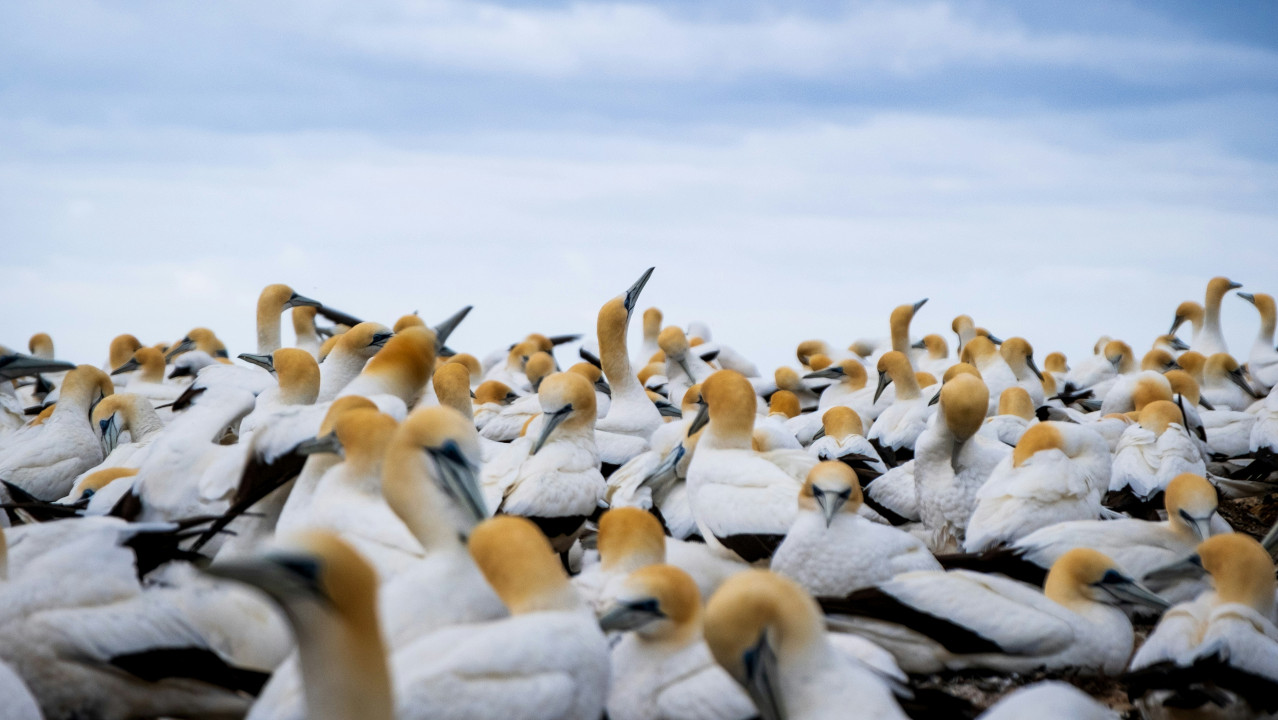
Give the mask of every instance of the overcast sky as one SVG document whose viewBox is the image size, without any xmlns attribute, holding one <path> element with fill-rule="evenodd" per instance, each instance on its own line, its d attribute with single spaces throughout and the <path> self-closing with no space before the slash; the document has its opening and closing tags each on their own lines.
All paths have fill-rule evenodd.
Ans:
<svg viewBox="0 0 1278 720">
<path fill-rule="evenodd" d="M 450 344 L 480 354 L 530 333 L 593 332 L 595 311 L 652 264 L 657 268 L 640 302 L 664 309 L 668 322 L 707 321 L 717 337 L 770 368 L 793 360 L 795 343 L 815 336 L 839 345 L 887 334 L 887 314 L 894 305 L 931 297 L 915 322 L 915 333 L 945 332 L 960 311 L 1002 336 L 1027 336 L 1039 356 L 1061 349 L 1077 361 L 1101 333 L 1122 337 L 1142 352 L 1168 325 L 1179 300 L 1200 299 L 1208 277 L 1226 273 L 1253 291 L 1278 292 L 1278 5 L 1271 2 L 753 2 L 749 0 L 630 3 L 428 1 L 134 2 L 10 0 L 0 5 L 0 244 L 3 248 L 1 343 L 22 348 L 33 331 L 49 331 L 66 360 L 100 363 L 111 336 L 130 331 L 147 343 L 176 339 L 195 325 L 211 326 L 236 353 L 254 350 L 253 309 L 261 286 L 278 281 L 351 313 L 388 323 L 414 309 L 437 321 L 465 303 L 476 308 Z M 1258 324 L 1253 308 L 1230 295 L 1223 320 L 1234 353 L 1245 358 Z"/>
</svg>

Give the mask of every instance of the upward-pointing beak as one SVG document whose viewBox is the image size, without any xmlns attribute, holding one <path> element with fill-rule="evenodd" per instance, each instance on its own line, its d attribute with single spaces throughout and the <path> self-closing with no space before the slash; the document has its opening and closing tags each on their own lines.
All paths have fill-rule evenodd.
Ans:
<svg viewBox="0 0 1278 720">
<path fill-rule="evenodd" d="M 923 306 L 928 302 L 928 298 L 924 298 L 919 301 L 913 304 L 912 308 L 912 312 L 917 313 L 919 309 Z"/>
<path fill-rule="evenodd" d="M 624 305 L 628 313 L 633 311 L 637 303 L 640 294 L 656 267 L 649 267 L 641 276 L 625 293 Z"/>
</svg>

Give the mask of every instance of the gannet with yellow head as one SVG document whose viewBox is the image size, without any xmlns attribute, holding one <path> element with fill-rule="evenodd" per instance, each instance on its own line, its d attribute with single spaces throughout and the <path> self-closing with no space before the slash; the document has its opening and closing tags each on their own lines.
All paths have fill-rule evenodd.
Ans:
<svg viewBox="0 0 1278 720">
<path fill-rule="evenodd" d="M 692 423 L 689 434 L 705 427 L 688 470 L 687 479 L 693 513 L 705 541 L 717 551 L 734 553 L 749 563 L 770 557 L 792 523 L 796 510 L 794 498 L 808 472 L 817 460 L 803 451 L 783 450 L 757 454 L 751 446 L 757 400 L 751 382 L 735 371 L 721 370 L 712 375 L 701 387 L 706 407 Z"/>
<path fill-rule="evenodd" d="M 840 654 L 829 640 L 820 608 L 797 583 L 770 572 L 754 569 L 733 577 L 711 597 L 705 611 L 705 639 L 714 659 L 747 691 L 761 717 L 767 720 L 810 720 L 845 716 L 851 707 L 864 716 L 905 719 L 887 684 L 870 669 Z"/>
<path fill-rule="evenodd" d="M 999 397 L 997 413 L 986 419 L 979 432 L 989 437 L 997 439 L 1010 447 L 1014 447 L 1028 428 L 1038 422 L 1036 414 L 1036 405 L 1024 387 L 1014 386 L 1004 390 Z"/>
<path fill-rule="evenodd" d="M 263 424 L 268 423 L 281 412 L 287 412 L 296 408 L 313 405 L 318 397 L 321 384 L 321 369 L 311 354 L 299 348 L 282 348 L 267 356 L 240 354 L 240 358 L 258 365 L 271 372 L 277 383 L 258 395 L 254 411 L 241 422 L 241 431 L 245 433 L 251 432 Z"/>
<path fill-rule="evenodd" d="M 1206 465 L 1201 452 L 1186 430 L 1184 417 L 1177 403 L 1164 400 L 1150 402 L 1139 412 L 1138 422 L 1125 429 L 1114 451 L 1109 489 L 1116 492 L 1128 489 L 1138 499 L 1147 501 L 1163 490 L 1172 479 L 1183 473 L 1206 475 Z"/>
<path fill-rule="evenodd" d="M 1248 294 L 1239 292 L 1239 296 L 1253 305 L 1259 313 L 1260 321 L 1258 331 L 1248 358 L 1247 366 L 1252 382 L 1259 391 L 1266 393 L 1278 383 L 1278 352 L 1275 348 L 1275 328 L 1278 324 L 1278 309 L 1273 296 L 1263 293 Z"/>
<path fill-rule="evenodd" d="M 1220 322 L 1220 312 L 1222 300 L 1229 290 L 1240 288 L 1241 284 L 1222 276 L 1217 276 L 1208 281 L 1203 308 L 1202 329 L 1191 342 L 1190 349 L 1208 356 L 1218 353 L 1229 353 L 1228 347 L 1223 335 Z"/>
<path fill-rule="evenodd" d="M 257 305 L 257 355 L 268 355 L 281 347 L 281 327 L 280 316 L 285 310 L 298 307 L 320 307 L 319 302 L 300 295 L 284 284 L 272 284 L 265 287 L 260 293 Z"/>
<path fill-rule="evenodd" d="M 785 538 L 772 558 L 771 569 L 796 581 L 814 595 L 841 595 L 887 580 L 897 574 L 914 570 L 939 570 L 940 566 L 922 541 L 907 533 L 867 519 L 857 514 L 863 505 L 863 495 L 857 477 L 848 466 L 838 462 L 823 462 L 812 468 L 798 496 L 798 513 Z"/>
<path fill-rule="evenodd" d="M 1265 395 L 1253 388 L 1247 379 L 1243 370 L 1232 356 L 1224 353 L 1217 353 L 1208 357 L 1203 367 L 1203 381 L 1201 385 L 1201 395 L 1213 408 L 1245 411 L 1259 399 L 1263 399 Z"/>
<path fill-rule="evenodd" d="M 605 487 L 595 442 L 595 395 L 593 386 L 580 374 L 567 372 L 554 374 L 543 380 L 538 395 L 542 411 L 540 426 L 515 442 L 503 453 L 484 467 L 481 482 L 489 511 L 532 518 L 560 552 L 566 552 L 587 518 L 594 513 Z"/>
<path fill-rule="evenodd" d="M 969 373 L 958 373 L 941 387 L 935 420 L 919 435 L 913 469 L 913 477 L 919 516 L 926 528 L 932 549 L 939 552 L 956 550 L 961 543 L 977 498 L 977 492 L 997 465 L 1010 455 L 1011 449 L 999 441 L 979 433 L 989 405 L 988 390 L 981 379 Z"/>
<path fill-rule="evenodd" d="M 744 718 L 756 716 L 754 706 L 742 689 L 713 659 L 703 637 L 701 594 L 690 575 L 671 565 L 653 564 L 636 570 L 622 578 L 614 598 L 601 617 L 600 624 L 605 631 L 617 631 L 626 633 L 611 651 L 612 679 L 607 708 L 608 717 L 620 720 L 657 720 L 670 717 L 707 717 L 706 708 L 713 708 L 713 717 Z"/>
<path fill-rule="evenodd" d="M 370 359 L 358 376 L 339 392 L 337 396 L 358 395 L 368 397 L 383 395 L 397 398 L 411 408 L 431 380 L 436 360 L 436 345 L 434 332 L 427 328 L 410 327 L 390 338 L 382 349 Z"/>
<path fill-rule="evenodd" d="M 481 430 L 481 436 L 489 440 L 501 443 L 507 443 L 520 436 L 523 429 L 533 417 L 541 413 L 541 407 L 537 392 L 544 379 L 555 372 L 554 359 L 547 352 L 535 351 L 526 361 L 524 371 L 528 384 L 533 389 L 532 393 L 516 399 L 501 410 L 497 415 L 486 422 Z"/>
<path fill-rule="evenodd" d="M 317 307 L 308 305 L 297 305 L 292 308 L 291 319 L 295 336 L 295 347 L 310 354 L 314 359 L 318 360 L 322 342 L 317 329 L 315 320 L 317 313 Z"/>
<path fill-rule="evenodd" d="M 1017 444 L 1015 449 L 996 466 L 976 495 L 977 502 L 968 525 L 964 548 L 969 552 L 977 552 L 1012 543 L 1038 529 L 1063 521 L 1096 519 L 1102 516 L 1101 500 L 1110 483 L 1109 451 L 1104 438 L 1085 426 L 1062 422 L 1042 422 L 1028 429 Z"/>
<path fill-rule="evenodd" d="M 850 407 L 838 405 L 830 408 L 821 414 L 821 428 L 808 448 L 808 452 L 823 461 L 829 460 L 842 462 L 854 471 L 862 488 L 888 471 L 874 448 L 865 437 L 862 420 L 858 413 Z"/>
<path fill-rule="evenodd" d="M 1109 675 L 1120 673 L 1132 652 L 1134 635 L 1131 623 L 1116 603 L 1135 603 L 1163 610 L 1168 603 L 1141 585 L 1110 558 L 1094 550 L 1079 547 L 1065 553 L 1051 566 L 1042 591 L 1023 583 L 999 576 L 963 570 L 907 572 L 874 588 L 861 590 L 841 598 L 819 599 L 832 628 L 850 631 L 872 640 L 893 653 L 903 670 L 914 673 L 983 668 L 1004 672 L 1025 672 L 1040 669 Z"/>
<path fill-rule="evenodd" d="M 356 325 L 344 333 L 331 337 L 333 345 L 326 354 L 321 354 L 321 382 L 317 402 L 326 402 L 338 397 L 339 393 L 358 376 L 370 359 L 381 350 L 393 336 L 391 329 L 375 322 L 364 322 Z"/>
<path fill-rule="evenodd" d="M 611 388 L 611 402 L 608 414 L 597 422 L 600 437 L 599 452 L 603 462 L 618 466 L 648 448 L 648 441 L 654 431 L 663 424 L 660 414 L 645 392 L 631 368 L 626 341 L 626 334 L 630 318 L 640 293 L 654 270 L 650 267 L 625 293 L 604 303 L 598 314 L 597 329 L 601 366 Z"/>
<path fill-rule="evenodd" d="M 392 662 L 398 719 L 407 720 L 446 717 L 517 717 L 575 720 L 596 720 L 603 713 L 609 682 L 608 645 L 593 615 L 582 606 L 549 544 L 537 526 L 523 518 L 501 515 L 476 526 L 469 537 L 469 554 L 510 612 L 510 618 L 443 629 L 394 652 Z"/>
<path fill-rule="evenodd" d="M 877 363 L 878 379 L 875 401 L 890 382 L 896 389 L 893 403 L 881 412 L 870 428 L 867 438 L 875 447 L 883 461 L 889 466 L 898 465 L 914 457 L 916 442 L 926 425 L 932 410 L 928 404 L 929 397 L 923 395 L 908 359 L 903 353 L 891 351 L 881 356 Z"/>
</svg>

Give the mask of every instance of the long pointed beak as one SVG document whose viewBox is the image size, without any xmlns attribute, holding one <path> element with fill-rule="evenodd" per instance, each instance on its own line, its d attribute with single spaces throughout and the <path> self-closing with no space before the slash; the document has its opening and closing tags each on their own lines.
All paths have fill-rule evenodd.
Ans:
<svg viewBox="0 0 1278 720">
<path fill-rule="evenodd" d="M 655 403 L 661 417 L 682 418 L 682 412 L 679 407 L 667 401 L 660 401 Z"/>
<path fill-rule="evenodd" d="M 922 339 L 910 345 L 910 347 L 916 349 L 926 349 L 926 344 Z"/>
<path fill-rule="evenodd" d="M 1200 396 L 1199 405 L 1205 409 L 1210 411 L 1215 410 L 1214 406 L 1204 398 Z"/>
<path fill-rule="evenodd" d="M 817 502 L 821 509 L 825 519 L 825 523 L 827 528 L 831 525 L 833 519 L 848 499 L 840 495 L 833 495 L 830 493 L 824 493 L 816 498 Z"/>
<path fill-rule="evenodd" d="M 1155 569 L 1145 574 L 1141 579 L 1144 584 L 1157 588 L 1164 588 L 1181 581 L 1197 579 L 1203 577 L 1206 573 L 1197 554 L 1195 554 Z"/>
<path fill-rule="evenodd" d="M 692 422 L 689 426 L 687 432 L 687 436 L 691 436 L 698 432 L 708 424 L 709 418 L 708 404 L 701 403 L 697 413 Z"/>
<path fill-rule="evenodd" d="M 544 415 L 544 422 L 541 432 L 532 449 L 530 454 L 535 455 L 544 445 L 555 428 L 565 421 L 571 413 L 573 409 L 571 403 L 558 410 Z"/>
<path fill-rule="evenodd" d="M 1230 281 L 1228 287 L 1230 290 L 1239 288 L 1244 286 L 1241 283 Z"/>
<path fill-rule="evenodd" d="M 1178 314 L 1174 316 L 1173 321 L 1167 334 L 1175 334 L 1180 325 L 1184 322 L 1185 316 Z"/>
<path fill-rule="evenodd" d="M 912 308 L 912 312 L 917 313 L 919 309 L 923 306 L 928 302 L 928 298 L 923 298 L 913 304 Z"/>
<path fill-rule="evenodd" d="M 262 368 L 270 372 L 274 373 L 273 359 L 271 355 L 263 354 L 242 353 L 237 356 L 237 358 Z"/>
<path fill-rule="evenodd" d="M 104 452 L 104 456 L 109 454 L 116 448 L 121 431 L 120 422 L 120 413 L 116 412 L 109 417 L 99 421 L 102 437 L 101 442 Z"/>
<path fill-rule="evenodd" d="M 823 437 L 827 437 L 827 434 L 824 425 L 813 434 L 812 440 L 815 441 Z"/>
<path fill-rule="evenodd" d="M 74 364 L 62 361 L 41 359 L 25 354 L 15 353 L 15 354 L 0 356 L 0 378 L 8 380 L 44 372 L 57 372 L 70 370 L 76 368 Z"/>
<path fill-rule="evenodd" d="M 682 371 L 686 374 L 690 381 L 695 383 L 696 379 L 689 368 L 685 358 L 680 358 L 675 361 Z"/>
<path fill-rule="evenodd" d="M 646 487 L 654 488 L 669 479 L 677 478 L 677 467 L 687 453 L 685 446 L 681 442 L 665 456 L 659 465 L 640 482 L 640 487 Z"/>
<path fill-rule="evenodd" d="M 448 338 L 466 317 L 473 307 L 468 304 L 433 328 L 436 335 L 436 347 L 437 351 L 444 346 Z"/>
<path fill-rule="evenodd" d="M 649 267 L 641 276 L 625 293 L 624 305 L 628 313 L 632 312 L 636 305 L 641 292 L 655 269 L 655 267 Z"/>
<path fill-rule="evenodd" d="M 1134 580 L 1130 580 L 1126 582 L 1104 584 L 1103 588 L 1112 596 L 1120 600 L 1146 606 L 1162 611 L 1170 607 L 1169 602 Z"/>
<path fill-rule="evenodd" d="M 166 362 L 177 355 L 195 348 L 195 342 L 188 337 L 184 337 L 175 347 L 171 348 L 165 356 Z"/>
<path fill-rule="evenodd" d="M 746 674 L 746 688 L 762 720 L 786 720 L 784 708 L 777 693 L 781 680 L 779 676 L 775 654 L 767 641 L 767 632 L 761 635 L 758 643 L 748 651 L 745 658 Z"/>
<path fill-rule="evenodd" d="M 1004 340 L 1000 338 L 991 334 L 987 332 L 986 338 L 996 345 L 1002 345 Z"/>
<path fill-rule="evenodd" d="M 1043 380 L 1043 374 L 1037 366 L 1032 354 L 1026 356 L 1026 365 L 1034 374 L 1040 382 Z"/>
<path fill-rule="evenodd" d="M 635 630 L 657 619 L 660 616 L 636 608 L 624 602 L 614 604 L 603 613 L 598 620 L 600 628 L 606 632 L 623 632 Z"/>
<path fill-rule="evenodd" d="M 139 367 L 138 361 L 134 358 L 131 358 L 110 373 L 111 376 L 115 376 L 127 372 L 132 371 Z"/>
<path fill-rule="evenodd" d="M 1191 529 L 1196 535 L 1200 542 L 1208 539 L 1211 535 L 1211 526 L 1210 517 L 1206 518 L 1194 518 L 1190 524 Z"/>
<path fill-rule="evenodd" d="M 289 300 L 285 302 L 283 310 L 295 307 L 321 307 L 322 303 L 318 301 L 293 293 Z"/>
<path fill-rule="evenodd" d="M 1189 345 L 1178 337 L 1174 335 L 1172 335 L 1169 342 L 1174 351 L 1182 352 L 1189 349 Z"/>
<path fill-rule="evenodd" d="M 294 448 L 299 454 L 308 455 L 326 453 L 333 453 L 344 457 L 343 448 L 335 433 L 329 433 L 329 434 L 309 439 L 301 442 Z"/>
<path fill-rule="evenodd" d="M 373 335 L 369 345 L 371 347 L 383 347 L 387 341 L 394 336 L 394 332 L 378 332 Z"/>
<path fill-rule="evenodd" d="M 611 388 L 605 379 L 601 377 L 599 380 L 594 383 L 594 386 L 597 391 L 602 393 L 610 398 L 612 393 Z"/>
<path fill-rule="evenodd" d="M 1254 294 L 1241 292 L 1238 292 L 1237 295 L 1238 296 L 1252 304 L 1255 305 Z"/>
<path fill-rule="evenodd" d="M 488 517 L 486 503 L 480 490 L 477 469 L 465 458 L 456 442 L 449 441 L 439 448 L 429 447 L 425 450 L 436 463 L 442 490 L 477 524 Z"/>
<path fill-rule="evenodd" d="M 939 391 L 929 400 L 928 405 L 929 407 L 935 405 L 939 403 L 940 395 Z"/>
<path fill-rule="evenodd" d="M 872 403 L 877 403 L 884 390 L 891 382 L 891 377 L 885 372 L 880 371 L 879 374 L 878 382 Z"/>
<path fill-rule="evenodd" d="M 804 379 L 835 379 L 845 375 L 843 368 L 838 365 L 832 365 L 824 369 L 808 373 L 803 376 Z"/>
<path fill-rule="evenodd" d="M 1256 392 L 1247 382 L 1240 371 L 1236 370 L 1228 374 L 1229 380 L 1239 387 L 1250 396 L 1255 399 L 1260 399 L 1264 397 Z"/>
</svg>

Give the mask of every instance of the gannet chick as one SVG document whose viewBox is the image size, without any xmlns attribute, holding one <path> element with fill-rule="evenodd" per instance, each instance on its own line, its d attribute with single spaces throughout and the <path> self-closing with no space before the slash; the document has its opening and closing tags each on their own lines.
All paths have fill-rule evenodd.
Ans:
<svg viewBox="0 0 1278 720">
<path fill-rule="evenodd" d="M 887 471 L 877 452 L 864 436 L 861 418 L 852 408 L 844 406 L 833 406 L 821 416 L 822 427 L 816 438 L 808 448 L 808 452 L 823 461 L 830 460 L 842 462 L 855 472 L 860 485 L 864 487 Z"/>
<path fill-rule="evenodd" d="M 867 437 L 885 463 L 890 466 L 898 465 L 913 458 L 917 439 L 926 426 L 930 411 L 927 398 L 922 395 L 908 358 L 902 353 L 891 351 L 880 357 L 877 366 L 879 379 L 874 400 L 877 404 L 879 396 L 889 383 L 896 387 L 895 398 L 892 404 L 875 419 Z"/>
<path fill-rule="evenodd" d="M 1198 711 L 1200 717 L 1272 717 L 1278 709 L 1273 690 L 1278 684 L 1278 629 L 1273 622 L 1276 587 L 1273 562 L 1262 545 L 1244 534 L 1230 533 L 1206 539 L 1192 556 L 1176 565 L 1192 566 L 1210 573 L 1215 590 L 1168 610 L 1136 655 L 1128 678 L 1133 696 L 1143 696 L 1137 704 L 1152 717 L 1163 711 L 1181 718 Z"/>
<path fill-rule="evenodd" d="M 1042 422 L 1027 430 L 1012 453 L 1004 458 L 991 472 L 986 483 L 976 492 L 976 504 L 968 523 L 964 547 L 970 553 L 1011 543 L 1038 529 L 1063 521 L 1098 519 L 1102 514 L 1101 499 L 1110 483 L 1110 468 L 1108 448 L 1102 436 L 1083 426 L 1060 422 Z"/>
<path fill-rule="evenodd" d="M 1220 314 L 1221 302 L 1229 290 L 1240 288 L 1242 285 L 1222 276 L 1216 276 L 1209 281 L 1203 306 L 1203 316 L 1202 329 L 1192 341 L 1190 349 L 1208 356 L 1218 353 L 1228 353 L 1228 348 L 1220 324 Z"/>
<path fill-rule="evenodd" d="M 89 421 L 90 409 L 101 398 L 115 392 L 108 374 L 93 366 L 81 365 L 67 373 L 59 389 L 60 397 L 49 418 L 38 429 L 24 436 L 21 443 L 10 443 L 0 450 L 0 477 L 40 499 L 53 500 L 66 495 L 77 476 L 104 460 L 104 452 L 97 433 Z"/>
<path fill-rule="evenodd" d="M 705 638 L 715 660 L 746 690 L 762 718 L 770 719 L 811 720 L 845 716 L 851 707 L 868 717 L 905 719 L 887 684 L 866 667 L 841 655 L 831 644 L 818 606 L 804 590 L 792 581 L 766 571 L 752 570 L 734 576 L 710 599 L 705 612 Z"/>
<path fill-rule="evenodd" d="M 309 354 L 318 361 L 321 344 L 321 340 L 316 327 L 315 318 L 318 310 L 313 306 L 299 305 L 292 308 L 291 317 L 295 338 L 295 347 Z"/>
<path fill-rule="evenodd" d="M 538 394 L 544 418 L 537 436 L 521 438 L 484 468 L 482 484 L 487 506 L 494 512 L 528 517 L 543 530 L 558 552 L 566 552 L 587 518 L 594 512 L 605 486 L 599 467 L 600 462 L 595 443 L 595 422 L 594 389 L 584 377 L 575 373 L 557 373 L 543 380 Z"/>
<path fill-rule="evenodd" d="M 1176 404 L 1168 401 L 1156 401 L 1147 405 L 1140 411 L 1138 424 L 1129 426 L 1123 433 L 1113 455 L 1109 490 L 1117 492 L 1127 489 L 1139 500 L 1148 500 L 1164 489 L 1171 479 L 1183 473 L 1206 475 L 1206 466 L 1199 450 L 1187 432 L 1183 415 Z"/>
<path fill-rule="evenodd" d="M 653 565 L 638 569 L 624 578 L 614 600 L 599 619 L 603 630 L 627 632 L 611 651 L 612 681 L 607 707 L 608 717 L 620 720 L 729 720 L 756 717 L 754 706 L 740 686 L 715 662 L 702 635 L 702 605 L 697 586 L 685 572 L 671 565 Z"/>
<path fill-rule="evenodd" d="M 334 720 L 358 717 L 373 720 L 391 720 L 395 717 L 390 676 L 377 615 L 378 582 L 374 570 L 355 550 L 333 533 L 319 530 L 294 535 L 260 556 L 215 563 L 205 572 L 258 587 L 283 609 L 297 639 L 305 694 L 306 716 L 317 720 Z"/>
<path fill-rule="evenodd" d="M 988 392 L 982 380 L 972 374 L 958 373 L 941 387 L 936 418 L 918 438 L 913 475 L 919 516 L 928 532 L 931 546 L 935 551 L 951 551 L 958 548 L 969 529 L 970 518 L 977 503 L 978 492 L 995 468 L 1011 454 L 1011 449 L 999 441 L 978 434 L 988 407 Z"/>
<path fill-rule="evenodd" d="M 1208 357 L 1203 369 L 1203 382 L 1200 389 L 1202 398 L 1208 401 L 1213 408 L 1240 411 L 1246 410 L 1258 399 L 1263 399 L 1264 395 L 1251 387 L 1236 360 L 1230 354 L 1218 353 Z"/>
<path fill-rule="evenodd" d="M 707 411 L 698 417 L 689 428 L 690 434 L 705 427 L 688 470 L 687 481 L 692 510 L 703 538 L 715 551 L 735 553 L 747 562 L 754 562 L 771 556 L 792 523 L 796 510 L 794 499 L 808 471 L 818 460 L 802 451 L 777 451 L 761 454 L 754 451 L 751 445 L 755 417 L 756 397 L 750 381 L 734 371 L 722 370 L 712 375 L 701 387 Z"/>
<path fill-rule="evenodd" d="M 996 414 L 986 419 L 979 432 L 1012 447 L 1016 445 L 1027 429 L 1038 422 L 1035 411 L 1036 406 L 1028 392 L 1023 387 L 1018 386 L 1005 389 L 1000 396 L 998 410 Z"/>
<path fill-rule="evenodd" d="M 1026 584 L 1000 577 L 960 570 L 947 572 L 923 571 L 902 574 L 878 587 L 861 590 L 841 599 L 822 599 L 822 608 L 832 615 L 831 626 L 864 636 L 891 651 L 905 672 L 930 673 L 948 669 L 985 668 L 1005 672 L 1025 672 L 1042 669 L 1114 675 L 1122 670 L 1131 654 L 1134 636 L 1130 620 L 1112 603 L 1128 601 L 1165 609 L 1167 603 L 1136 582 L 1106 556 L 1093 550 L 1080 548 L 1067 552 L 1052 566 L 1042 592 Z"/>
<path fill-rule="evenodd" d="M 269 355 L 281 347 L 281 338 L 280 315 L 289 308 L 306 306 L 319 307 L 319 302 L 297 294 L 289 286 L 281 284 L 273 284 L 265 287 L 259 296 L 257 307 L 257 355 Z"/>
<path fill-rule="evenodd" d="M 1278 383 L 1278 352 L 1275 348 L 1275 327 L 1278 323 L 1278 309 L 1272 296 L 1264 293 L 1247 294 L 1239 292 L 1239 296 L 1253 305 L 1260 315 L 1260 323 L 1257 335 L 1249 355 L 1247 364 L 1249 375 L 1259 391 L 1266 393 Z"/>
<path fill-rule="evenodd" d="M 406 720 L 447 717 L 522 717 L 532 719 L 596 720 L 603 713 L 609 684 L 608 645 L 592 614 L 583 608 L 543 533 L 525 518 L 501 515 L 476 526 L 469 538 L 470 555 L 509 610 L 510 618 L 444 629 L 395 652 L 392 663 L 397 694 L 397 717 Z"/>
<path fill-rule="evenodd" d="M 851 469 L 840 462 L 821 462 L 810 471 L 798 497 L 798 513 L 793 524 L 772 559 L 771 569 L 796 581 L 812 594 L 840 596 L 887 580 L 899 573 L 915 570 L 939 570 L 940 566 L 922 542 L 909 534 L 858 516 L 857 512 L 863 501 L 860 485 Z"/>
<path fill-rule="evenodd" d="M 598 421 L 599 441 L 599 454 L 604 463 L 617 466 L 647 449 L 650 436 L 663 422 L 660 414 L 647 395 L 631 369 L 626 344 L 626 333 L 631 315 L 639 295 L 653 272 L 651 267 L 623 294 L 605 303 L 598 312 L 597 327 L 601 366 L 611 388 L 611 404 L 607 415 Z"/>
<path fill-rule="evenodd" d="M 329 338 L 333 345 L 326 353 L 321 350 L 321 383 L 316 402 L 326 402 L 338 397 L 339 393 L 360 374 L 369 360 L 382 349 L 393 336 L 391 329 L 377 323 L 365 322 L 356 325 L 346 332 Z"/>
</svg>

